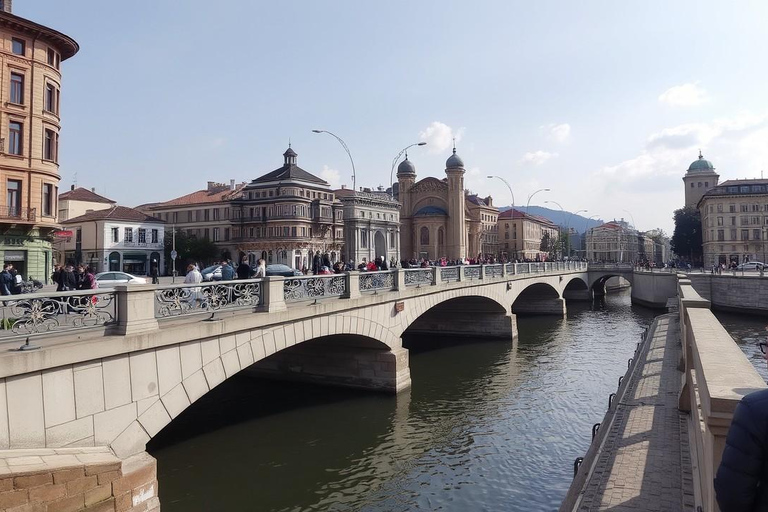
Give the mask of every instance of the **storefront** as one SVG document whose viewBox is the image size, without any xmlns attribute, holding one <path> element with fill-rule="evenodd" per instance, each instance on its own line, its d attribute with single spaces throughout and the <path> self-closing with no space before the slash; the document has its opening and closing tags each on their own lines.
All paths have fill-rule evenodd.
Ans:
<svg viewBox="0 0 768 512">
<path fill-rule="evenodd" d="M 4 264 L 11 264 L 16 271 L 26 279 L 27 267 L 26 263 L 27 259 L 27 255 L 26 251 L 20 250 L 5 250 L 4 253 Z"/>
<path fill-rule="evenodd" d="M 135 275 L 147 275 L 147 253 L 123 253 L 123 271 Z"/>
</svg>

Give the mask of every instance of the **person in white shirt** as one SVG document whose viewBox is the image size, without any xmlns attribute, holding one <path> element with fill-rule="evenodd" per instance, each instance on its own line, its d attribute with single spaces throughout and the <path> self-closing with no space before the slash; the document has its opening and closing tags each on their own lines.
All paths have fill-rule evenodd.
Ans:
<svg viewBox="0 0 768 512">
<path fill-rule="evenodd" d="M 203 279 L 201 274 L 194 264 L 189 264 L 187 268 L 187 273 L 184 282 L 186 284 L 197 284 L 201 283 Z M 196 301 L 200 300 L 200 287 L 191 287 L 188 300 L 190 307 L 194 308 Z"/>
<path fill-rule="evenodd" d="M 254 278 L 261 278 L 266 277 L 266 268 L 264 259 L 259 259 L 258 261 L 258 265 L 255 272 Z"/>
</svg>

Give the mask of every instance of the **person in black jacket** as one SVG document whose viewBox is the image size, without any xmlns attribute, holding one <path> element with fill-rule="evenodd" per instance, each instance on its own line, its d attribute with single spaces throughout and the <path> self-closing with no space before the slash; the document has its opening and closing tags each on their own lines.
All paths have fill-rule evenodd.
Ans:
<svg viewBox="0 0 768 512">
<path fill-rule="evenodd" d="M 768 389 L 747 394 L 736 407 L 731 425 L 726 438 L 726 444 L 714 482 L 716 497 L 721 512 L 768 511 Z M 767 343 L 759 343 L 760 349 L 766 359 Z"/>
<path fill-rule="evenodd" d="M 252 271 L 247 259 L 243 259 L 241 263 L 237 268 L 236 271 L 238 279 L 248 279 L 251 277 Z"/>
</svg>

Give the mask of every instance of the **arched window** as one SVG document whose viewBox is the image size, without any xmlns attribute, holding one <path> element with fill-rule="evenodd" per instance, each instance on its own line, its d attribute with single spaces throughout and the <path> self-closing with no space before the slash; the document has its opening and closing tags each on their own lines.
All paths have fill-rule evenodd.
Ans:
<svg viewBox="0 0 768 512">
<path fill-rule="evenodd" d="M 420 233 L 420 241 L 421 245 L 429 245 L 429 231 L 428 227 L 425 226 L 421 228 Z"/>
<path fill-rule="evenodd" d="M 439 228 L 438 231 L 438 245 L 443 245 L 444 243 L 444 233 L 442 228 Z"/>
</svg>

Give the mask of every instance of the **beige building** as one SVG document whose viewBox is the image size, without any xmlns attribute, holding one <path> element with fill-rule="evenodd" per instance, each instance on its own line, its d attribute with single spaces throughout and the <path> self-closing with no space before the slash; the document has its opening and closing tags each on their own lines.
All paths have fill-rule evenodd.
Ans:
<svg viewBox="0 0 768 512">
<path fill-rule="evenodd" d="M 80 216 L 92 211 L 101 210 L 111 208 L 117 205 L 117 202 L 95 193 L 95 189 L 90 190 L 72 185 L 70 190 L 59 195 L 58 200 L 58 216 L 59 222 L 63 222 L 69 219 Z"/>
<path fill-rule="evenodd" d="M 383 257 L 387 263 L 400 261 L 400 204 L 385 191 L 381 188 L 375 191 L 368 189 L 357 191 L 345 188 L 335 190 L 336 196 L 343 204 L 344 261 L 350 261 L 359 265 L 363 260 L 370 261 Z"/>
<path fill-rule="evenodd" d="M 766 237 L 768 233 L 768 180 L 760 179 L 745 179 L 743 180 L 728 180 L 707 191 L 698 203 L 703 229 L 703 264 L 708 267 L 712 264 L 751 261 L 765 262 L 768 252 Z"/>
<path fill-rule="evenodd" d="M 699 156 L 697 160 L 691 163 L 683 179 L 685 187 L 685 206 L 690 207 L 696 207 L 700 200 L 706 192 L 718 184 L 719 175 L 715 173 L 714 168 L 711 162 L 703 158 L 703 155 L 699 151 Z"/>
<path fill-rule="evenodd" d="M 540 250 L 542 239 L 547 233 L 552 240 L 558 240 L 558 226 L 548 219 L 523 212 L 512 208 L 498 214 L 497 226 L 500 239 L 500 254 L 509 260 L 520 260 L 542 261 L 550 257 L 548 253 Z"/>
<path fill-rule="evenodd" d="M 630 228 L 628 223 L 623 220 L 618 221 L 614 220 L 588 230 L 586 236 L 586 244 L 587 258 L 591 261 L 597 262 L 626 263 L 638 262 L 641 251 L 639 243 L 640 239 L 636 230 Z"/>
<path fill-rule="evenodd" d="M 396 196 L 402 206 L 400 236 L 401 258 L 406 259 L 438 259 L 444 257 L 450 260 L 465 258 L 474 258 L 481 254 L 484 248 L 490 251 L 498 249 L 494 242 L 497 236 L 493 229 L 493 218 L 499 211 L 484 200 L 467 194 L 464 188 L 464 164 L 454 148 L 453 153 L 446 162 L 446 179 L 427 177 L 417 182 L 415 166 L 407 158 L 398 165 Z"/>
<path fill-rule="evenodd" d="M 51 242 L 53 233 L 58 227 L 56 202 L 60 177 L 58 163 L 60 122 L 61 62 L 75 55 L 80 48 L 72 38 L 54 30 L 11 14 L 11 1 L 2 1 L 0 5 L 0 58 L 2 69 L 2 91 L 0 133 L 0 227 L 3 232 L 0 242 L 0 258 L 13 265 L 23 275 L 46 281 L 52 270 L 53 258 Z"/>
<path fill-rule="evenodd" d="M 482 258 L 499 257 L 498 222 L 499 213 L 497 208 L 493 206 L 492 196 L 481 198 L 474 194 L 467 193 L 466 197 L 467 217 L 469 221 L 469 229 L 468 234 L 469 246 L 469 254 L 474 257 L 479 256 Z"/>
</svg>

